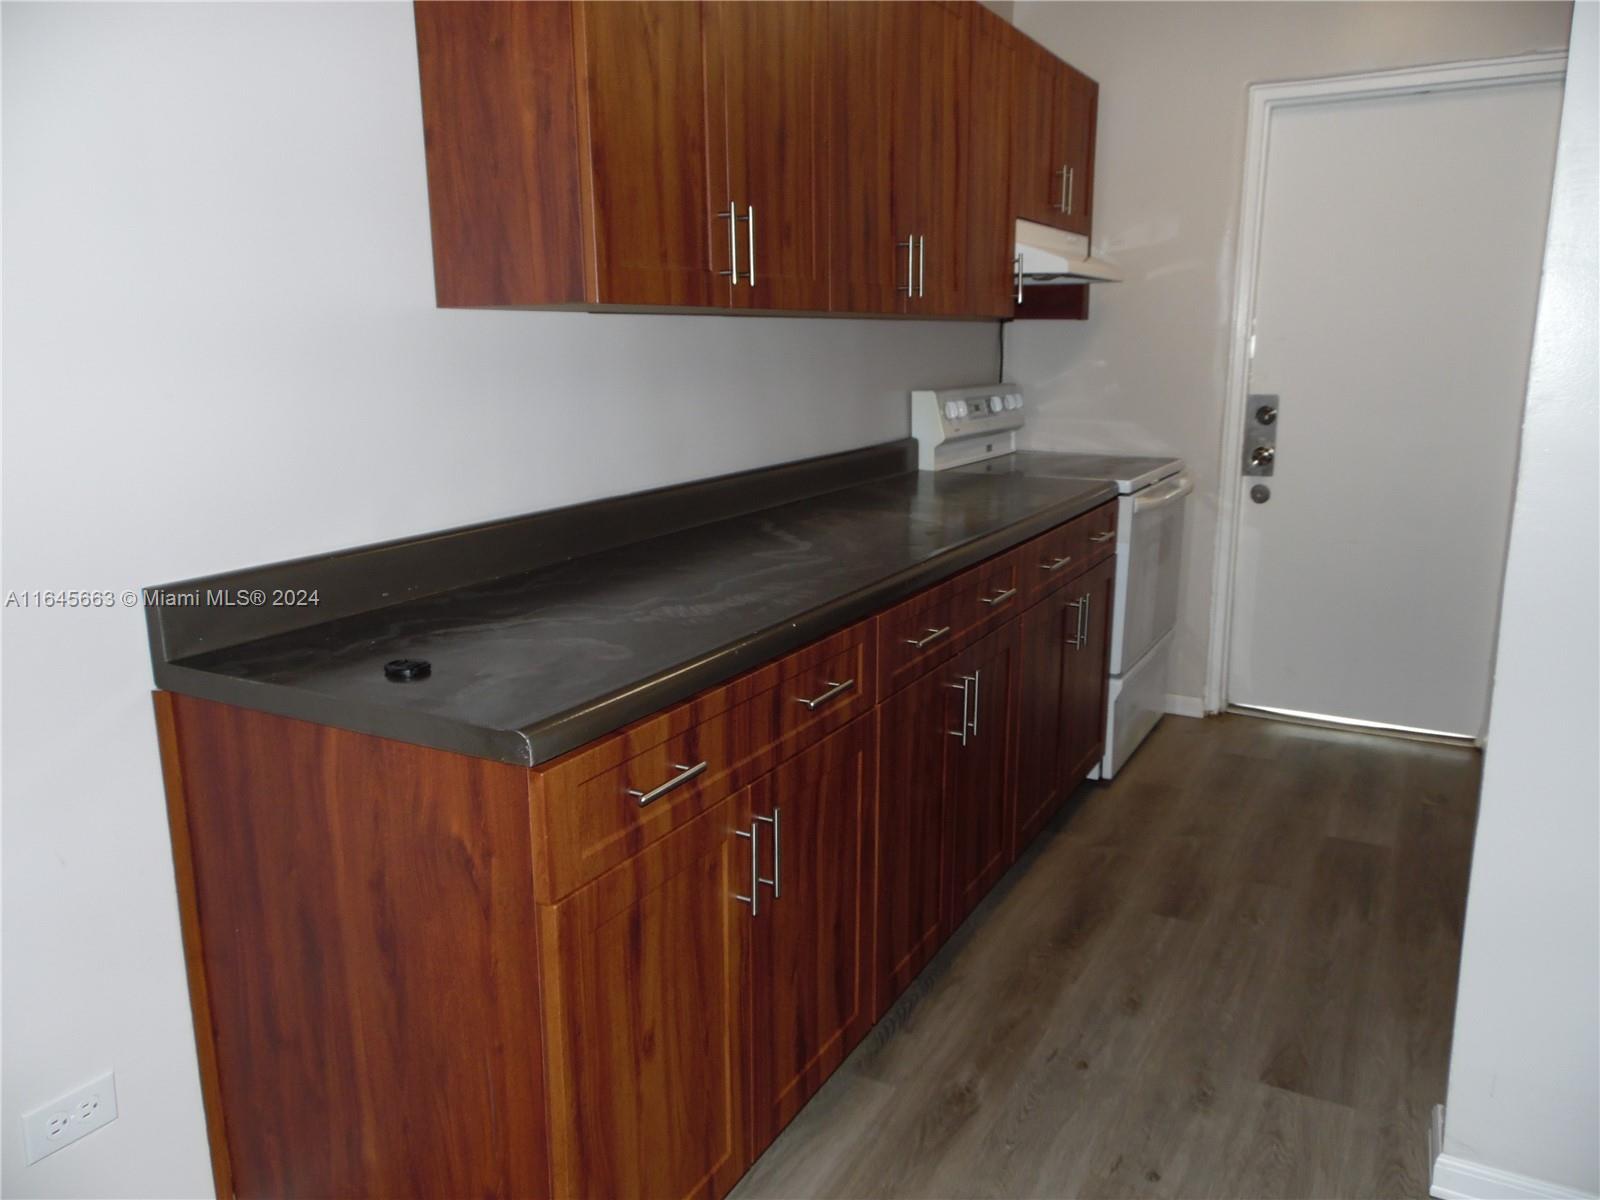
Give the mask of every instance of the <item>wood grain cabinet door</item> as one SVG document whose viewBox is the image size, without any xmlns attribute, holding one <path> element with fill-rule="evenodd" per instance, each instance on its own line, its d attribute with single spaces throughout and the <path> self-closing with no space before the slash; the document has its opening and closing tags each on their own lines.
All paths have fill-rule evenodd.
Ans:
<svg viewBox="0 0 1600 1200">
<path fill-rule="evenodd" d="M 966 139 L 966 214 L 965 308 L 970 315 L 1011 317 L 1016 293 L 1013 268 L 1015 229 L 1011 198 L 1011 158 L 1014 37 L 1010 25 L 984 7 L 974 6 L 967 13 L 971 29 L 970 98 Z"/>
<path fill-rule="evenodd" d="M 729 192 L 721 108 L 707 100 L 722 93 L 717 61 L 707 54 L 705 6 L 683 0 L 606 0 L 576 5 L 580 121 L 589 149 L 583 192 L 591 210 L 596 299 L 603 304 L 727 307 L 731 302 L 727 255 L 727 220 L 717 221 Z"/>
<path fill-rule="evenodd" d="M 750 997 L 753 1044 L 754 1152 L 758 1154 L 801 1108 L 870 1028 L 873 1019 L 870 947 L 873 800 L 876 786 L 876 747 L 873 720 L 866 715 L 779 766 L 755 804 L 763 877 L 760 911 L 755 921 Z"/>
<path fill-rule="evenodd" d="M 953 930 L 972 910 L 1004 872 L 1011 860 L 1012 839 L 1011 796 L 1011 765 L 1014 740 L 1014 686 L 1018 677 L 1020 639 L 1017 624 L 1011 624 L 984 638 L 956 660 L 956 670 L 966 683 L 967 738 L 955 739 L 948 776 L 947 827 L 950 896 L 947 929 Z"/>
<path fill-rule="evenodd" d="M 1068 787 L 1065 761 L 1067 713 L 1069 703 L 1067 665 L 1077 633 L 1077 608 L 1072 588 L 1052 592 L 1022 615 L 1017 760 L 1017 780 L 1013 826 L 1013 858 L 1025 848 L 1060 804 Z"/>
<path fill-rule="evenodd" d="M 965 147 L 970 55 L 968 15 L 963 7 L 945 0 L 912 0 L 892 5 L 895 27 L 888 60 L 895 77 L 894 187 L 897 239 L 915 238 L 915 245 L 900 252 L 916 268 L 903 311 L 925 316 L 966 315 Z"/>
<path fill-rule="evenodd" d="M 1013 116 L 1012 159 L 1013 201 L 1016 217 L 1057 226 L 1062 220 L 1060 171 L 1064 163 L 1058 144 L 1058 83 L 1062 65 L 1028 37 L 1013 32 L 1014 80 L 1012 103 Z"/>
<path fill-rule="evenodd" d="M 751 793 L 746 790 L 704 814 L 554 906 L 540 908 L 540 932 L 550 1095 L 552 1181 L 556 1195 L 677 1198 L 726 1194 L 750 1162 L 747 1122 L 748 1051 L 747 958 L 754 920 L 749 904 L 737 898 L 751 893 L 750 825 Z"/>
<path fill-rule="evenodd" d="M 730 192 L 735 214 L 739 276 L 733 288 L 734 306 L 769 310 L 826 311 L 828 300 L 827 202 L 829 177 L 825 138 L 827 115 L 827 4 L 810 0 L 763 3 L 731 0 L 706 5 L 709 41 L 724 81 Z"/>
<path fill-rule="evenodd" d="M 1057 220 L 1062 228 L 1088 236 L 1091 229 L 1093 170 L 1099 84 L 1066 64 L 1058 64 L 1056 116 L 1059 131 L 1057 135 L 1058 154 L 1067 169 L 1065 183 L 1066 208 Z"/>
<path fill-rule="evenodd" d="M 960 677 L 952 662 L 936 668 L 889 697 L 878 711 L 880 776 L 877 797 L 876 846 L 877 882 L 875 1018 L 883 1013 L 936 952 L 943 939 L 943 902 L 945 859 L 945 775 L 961 723 Z"/>
<path fill-rule="evenodd" d="M 908 236 L 896 223 L 893 183 L 894 88 L 897 72 L 889 67 L 901 26 L 896 5 L 873 0 L 839 0 L 826 4 L 827 122 L 829 173 L 827 204 L 829 309 L 836 312 L 879 314 L 899 312 L 904 303 L 906 252 L 895 245 Z"/>
<path fill-rule="evenodd" d="M 1068 781 L 1075 786 L 1098 761 L 1103 751 L 1108 683 L 1108 669 L 1111 615 L 1114 596 L 1115 560 L 1113 556 L 1070 583 L 1064 591 L 1069 602 L 1086 605 L 1079 642 L 1070 648 L 1068 657 L 1065 768 Z"/>
</svg>

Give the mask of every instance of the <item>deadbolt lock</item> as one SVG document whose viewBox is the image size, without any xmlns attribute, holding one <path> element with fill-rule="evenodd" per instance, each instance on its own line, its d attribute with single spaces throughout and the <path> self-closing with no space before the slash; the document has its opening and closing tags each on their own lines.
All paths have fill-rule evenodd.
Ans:
<svg viewBox="0 0 1600 1200">
<path fill-rule="evenodd" d="M 1279 398 L 1278 394 L 1250 394 L 1247 401 L 1247 418 L 1242 456 L 1242 472 L 1247 476 L 1270 476 L 1274 473 Z"/>
</svg>

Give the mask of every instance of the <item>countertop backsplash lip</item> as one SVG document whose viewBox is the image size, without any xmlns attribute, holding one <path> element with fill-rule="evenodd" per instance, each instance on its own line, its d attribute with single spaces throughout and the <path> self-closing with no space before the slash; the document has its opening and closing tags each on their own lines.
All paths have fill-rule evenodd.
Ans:
<svg viewBox="0 0 1600 1200">
<path fill-rule="evenodd" d="M 317 586 L 319 581 L 343 586 L 329 608 L 239 606 L 230 608 L 144 603 L 154 661 L 178 662 L 213 651 L 470 586 L 487 584 L 581 557 L 915 470 L 916 442 L 908 437 L 855 449 L 585 501 L 210 574 L 144 588 L 141 596 Z"/>
<path fill-rule="evenodd" d="M 208 645 L 188 631 L 197 652 L 167 659 L 156 619 L 151 621 L 156 683 L 175 692 L 518 765 L 536 766 L 853 623 L 1115 497 L 1114 485 L 1051 472 L 1047 456 L 1016 457 L 1012 469 L 992 474 L 884 472 L 915 444 L 905 442 L 594 503 L 626 507 L 641 496 L 658 506 L 698 491 L 701 503 L 736 480 L 739 495 L 765 495 L 776 504 L 725 508 L 728 515 L 442 590 L 415 591 L 392 603 L 281 629 L 255 639 Z M 381 663 L 396 657 L 426 658 L 435 673 L 417 684 L 385 681 Z M 319 561 L 334 573 L 375 549 L 284 563 L 293 579 Z M 449 544 L 446 535 L 430 534 L 381 546 L 416 556 Z M 562 522 L 581 522 L 593 505 L 553 510 Z M 237 573 L 270 588 L 274 566 Z M 448 559 L 433 575 L 460 569 Z M 211 586 L 240 586 L 224 575 Z"/>
</svg>

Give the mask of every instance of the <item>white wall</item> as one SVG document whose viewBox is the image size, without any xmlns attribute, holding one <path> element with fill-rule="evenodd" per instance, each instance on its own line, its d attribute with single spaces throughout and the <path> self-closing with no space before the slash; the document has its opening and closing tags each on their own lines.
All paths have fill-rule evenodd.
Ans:
<svg viewBox="0 0 1600 1200">
<path fill-rule="evenodd" d="M 1447 1101 L 1444 1152 L 1434 1179 L 1460 1195 L 1488 1198 L 1519 1194 L 1484 1169 L 1525 1176 L 1591 1195 L 1600 1193 L 1600 896 L 1600 772 L 1594 736 L 1600 717 L 1600 427 L 1597 334 L 1600 306 L 1597 252 L 1600 6 L 1585 2 L 1576 8 L 1509 546 L 1480 810 L 1471 871 Z"/>
<path fill-rule="evenodd" d="M 1035 404 L 1028 441 L 1037 446 L 1173 451 L 1187 459 L 1198 486 L 1189 510 L 1178 634 L 1169 690 L 1199 699 L 1205 676 L 1233 267 L 1242 183 L 1247 88 L 1250 83 L 1508 54 L 1565 45 L 1570 6 L 1563 3 L 1040 3 L 1017 0 L 1015 25 L 1100 82 L 1094 234 L 1095 249 L 1124 268 L 1126 282 L 1094 288 L 1087 323 L 1020 322 L 1007 329 L 1006 375 L 1028 387 Z"/>
<path fill-rule="evenodd" d="M 994 379 L 997 338 L 992 324 L 435 311 L 433 301 L 416 57 L 410 5 L 6 5 L 3 11 L 4 277 L 3 588 L 126 588 L 904 437 L 908 388 Z M 210 1187 L 153 721 L 142 614 L 123 608 L 100 612 L 14 611 L 4 613 L 4 1093 L 0 1129 L 5 1195 L 200 1195 Z M 120 1120 L 34 1167 L 23 1166 L 18 1114 L 109 1068 L 118 1074 Z"/>
</svg>

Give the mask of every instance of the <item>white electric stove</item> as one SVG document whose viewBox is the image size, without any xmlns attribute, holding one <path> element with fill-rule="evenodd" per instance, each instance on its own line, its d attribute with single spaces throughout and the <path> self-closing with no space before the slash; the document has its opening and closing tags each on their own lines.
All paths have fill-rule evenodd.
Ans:
<svg viewBox="0 0 1600 1200">
<path fill-rule="evenodd" d="M 1118 523 L 1106 749 L 1099 771 L 1101 779 L 1113 778 L 1168 709 L 1167 677 L 1177 615 L 1185 501 L 1194 488 L 1182 458 L 1017 450 L 1017 435 L 1025 424 L 1026 401 L 1019 385 L 1003 383 L 970 387 L 912 392 L 912 430 L 919 443 L 919 464 L 926 470 L 961 468 L 1011 455 L 1031 474 L 1112 482 L 1118 490 Z"/>
</svg>

